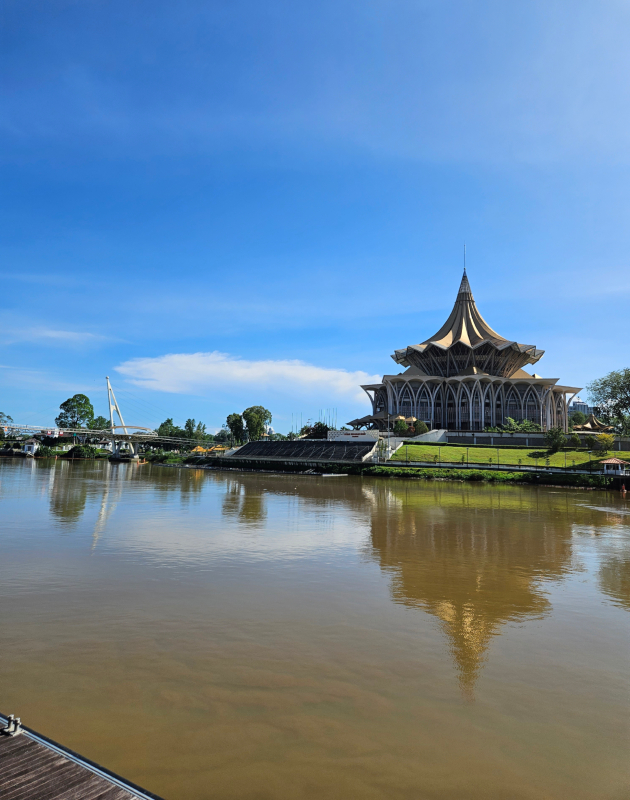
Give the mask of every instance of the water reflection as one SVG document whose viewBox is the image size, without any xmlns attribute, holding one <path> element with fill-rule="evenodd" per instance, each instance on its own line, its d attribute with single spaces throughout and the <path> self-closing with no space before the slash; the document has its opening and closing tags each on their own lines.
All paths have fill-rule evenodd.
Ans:
<svg viewBox="0 0 630 800">
<path fill-rule="evenodd" d="M 74 472 L 74 465 L 64 461 L 59 461 L 54 467 L 52 485 L 50 491 L 50 511 L 54 518 L 63 525 L 71 525 L 77 522 L 84 513 L 88 495 L 88 484 L 83 474 Z"/>
<path fill-rule="evenodd" d="M 104 484 L 100 507 L 97 519 L 94 528 L 92 536 L 92 550 L 96 548 L 99 539 L 105 530 L 108 520 L 118 504 L 122 495 L 123 488 L 127 475 L 129 464 L 119 464 L 116 469 L 107 469 L 104 473 L 103 478 Z"/>
<path fill-rule="evenodd" d="M 487 491 L 471 495 L 461 488 L 457 494 L 440 486 L 417 492 L 404 487 L 395 488 L 372 486 L 369 491 L 371 508 L 371 554 L 391 579 L 391 594 L 395 602 L 425 610 L 437 617 L 448 639 L 462 690 L 470 698 L 487 655 L 489 643 L 506 623 L 546 616 L 551 609 L 543 585 L 547 580 L 560 578 L 571 566 L 572 552 L 570 519 L 564 514 L 542 515 L 539 496 Z"/>
<path fill-rule="evenodd" d="M 615 554 L 604 559 L 599 571 L 599 580 L 602 591 L 620 605 L 626 608 L 630 609 L 630 554 Z"/>
<path fill-rule="evenodd" d="M 601 591 L 619 607 L 630 609 L 630 503 L 620 498 L 615 505 L 605 506 L 589 505 L 584 508 L 591 511 L 593 519 L 578 527 L 578 534 L 599 540 L 600 564 L 598 571 L 598 580 Z"/>
<path fill-rule="evenodd" d="M 248 525 L 259 524 L 265 520 L 266 516 L 265 497 L 264 493 L 258 485 L 252 485 L 251 482 L 245 482 L 231 476 L 225 479 L 225 493 L 222 505 L 222 513 L 226 516 L 236 516 L 239 521 Z"/>
<path fill-rule="evenodd" d="M 445 633 L 463 692 L 470 698 L 487 658 L 490 644 L 506 625 L 549 615 L 548 582 L 560 580 L 569 572 L 578 569 L 573 548 L 576 525 L 594 533 L 614 525 L 625 531 L 630 517 L 622 510 L 588 505 L 579 495 L 542 489 L 440 483 L 388 482 L 372 479 L 209 472 L 122 464 L 76 465 L 56 463 L 50 490 L 51 515 L 65 523 L 74 523 L 84 512 L 91 494 L 99 508 L 91 539 L 95 548 L 124 493 L 144 484 L 159 505 L 177 492 L 182 504 L 201 501 L 204 485 L 219 490 L 219 510 L 226 523 L 274 530 L 277 521 L 294 516 L 316 522 L 309 531 L 336 526 L 367 537 L 364 555 L 377 563 L 389 580 L 391 599 L 396 603 L 431 614 Z M 242 542 L 234 543 L 231 526 L 204 537 L 187 535 L 182 517 L 175 514 L 179 531 L 175 541 L 170 528 L 149 515 L 145 521 L 152 536 L 145 541 L 136 538 L 136 544 L 147 552 L 150 546 L 179 559 L 197 563 L 216 556 L 222 546 L 243 553 Z M 625 538 L 620 537 L 617 549 L 604 548 L 598 574 L 601 591 L 618 604 L 630 609 L 630 559 Z M 257 548 L 268 557 L 281 558 L 296 552 L 295 534 L 277 535 L 272 548 L 269 537 L 261 537 Z M 333 547 L 333 540 L 313 534 L 312 540 L 302 539 L 299 552 L 310 552 Z"/>
<path fill-rule="evenodd" d="M 180 468 L 175 468 L 163 466 L 153 466 L 146 464 L 121 463 L 103 465 L 110 475 L 114 474 L 117 470 L 119 474 L 124 472 L 126 480 L 132 484 L 134 488 L 140 485 L 152 491 L 159 502 L 166 501 L 171 502 L 174 493 L 178 493 L 180 502 L 183 507 L 189 506 L 192 500 L 199 501 L 208 473 L 202 469 Z"/>
</svg>

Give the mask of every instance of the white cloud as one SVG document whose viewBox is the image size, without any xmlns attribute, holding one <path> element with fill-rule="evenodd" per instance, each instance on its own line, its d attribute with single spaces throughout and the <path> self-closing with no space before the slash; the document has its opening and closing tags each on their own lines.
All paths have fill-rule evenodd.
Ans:
<svg viewBox="0 0 630 800">
<path fill-rule="evenodd" d="M 304 394 L 314 392 L 357 400 L 366 399 L 360 384 L 380 382 L 380 377 L 360 371 L 318 367 L 298 360 L 270 360 L 250 361 L 215 351 L 210 353 L 170 354 L 153 358 L 137 358 L 125 362 L 115 369 L 136 385 L 151 389 L 174 393 L 189 393 L 212 388 L 229 389 L 234 387 L 249 386 L 266 387 L 287 394 Z"/>
<path fill-rule="evenodd" d="M 82 343 L 88 341 L 104 340 L 109 337 L 85 332 L 59 330 L 43 328 L 26 330 L 23 335 L 30 340 L 47 340 L 72 343 Z"/>
<path fill-rule="evenodd" d="M 103 335 L 80 331 L 72 331 L 41 327 L 26 328 L 11 325 L 9 331 L 0 331 L 0 336 L 7 336 L 3 344 L 13 344 L 21 342 L 27 342 L 56 345 L 69 345 L 73 346 L 91 344 L 107 341 L 112 341 L 111 337 Z"/>
</svg>

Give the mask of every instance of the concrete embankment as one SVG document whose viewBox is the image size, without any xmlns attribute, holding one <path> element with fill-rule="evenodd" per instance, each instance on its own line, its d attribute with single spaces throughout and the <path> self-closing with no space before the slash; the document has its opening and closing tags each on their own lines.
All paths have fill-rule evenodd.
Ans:
<svg viewBox="0 0 630 800">
<path fill-rule="evenodd" d="M 324 474 L 332 473 L 392 478 L 406 478 L 426 480 L 479 481 L 605 489 L 610 483 L 610 479 L 603 475 L 582 473 L 567 473 L 554 470 L 524 470 L 501 468 L 463 468 L 455 466 L 420 466 L 403 464 L 336 461 L 264 459 L 242 459 L 233 456 L 228 458 L 189 458 L 177 463 L 163 463 L 164 466 L 218 470 L 252 471 L 281 473 Z"/>
</svg>

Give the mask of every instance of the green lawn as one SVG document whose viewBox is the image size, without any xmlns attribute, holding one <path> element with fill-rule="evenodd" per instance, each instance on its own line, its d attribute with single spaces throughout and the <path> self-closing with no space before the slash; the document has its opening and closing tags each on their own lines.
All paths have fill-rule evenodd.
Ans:
<svg viewBox="0 0 630 800">
<path fill-rule="evenodd" d="M 630 462 L 630 453 L 609 452 L 605 454 L 590 454 L 584 450 L 574 450 L 562 451 L 550 456 L 544 450 L 523 448 L 513 449 L 502 447 L 498 449 L 471 446 L 467 448 L 451 446 L 419 445 L 403 445 L 393 456 L 391 461 L 421 461 L 425 462 L 466 464 L 467 457 L 469 463 L 490 465 L 489 459 L 492 459 L 491 466 L 504 465 L 546 467 L 548 457 L 550 466 L 554 467 L 588 469 L 590 461 L 593 469 L 598 468 L 598 461 L 614 455 Z"/>
</svg>

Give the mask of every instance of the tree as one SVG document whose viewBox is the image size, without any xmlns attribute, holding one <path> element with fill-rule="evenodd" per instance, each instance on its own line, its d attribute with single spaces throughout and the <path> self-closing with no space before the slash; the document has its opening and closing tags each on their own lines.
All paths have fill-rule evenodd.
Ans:
<svg viewBox="0 0 630 800">
<path fill-rule="evenodd" d="M 88 445 L 76 445 L 69 451 L 62 455 L 62 457 L 72 459 L 76 458 L 81 459 L 92 459 L 96 458 L 97 454 L 96 448 Z"/>
<path fill-rule="evenodd" d="M 630 415 L 630 368 L 610 372 L 605 376 L 588 384 L 587 390 L 592 400 L 599 408 L 601 416 L 609 423 L 613 423 Z"/>
<path fill-rule="evenodd" d="M 602 433 L 597 436 L 597 448 L 602 451 L 606 452 L 613 449 L 614 443 L 614 438 L 613 434 L 606 433 Z"/>
<path fill-rule="evenodd" d="M 394 424 L 393 431 L 395 435 L 400 436 L 404 436 L 408 434 L 409 430 L 407 425 L 404 420 L 396 420 Z"/>
<path fill-rule="evenodd" d="M 583 425 L 587 419 L 586 415 L 582 412 L 578 411 L 575 411 L 570 414 L 569 418 L 570 424 L 574 426 L 577 425 Z"/>
<path fill-rule="evenodd" d="M 245 431 L 243 417 L 241 414 L 233 413 L 228 416 L 226 422 L 228 428 L 231 434 L 234 443 L 239 444 L 243 442 L 245 438 Z"/>
<path fill-rule="evenodd" d="M 588 450 L 592 450 L 596 449 L 596 445 L 597 443 L 595 437 L 592 435 L 588 435 L 584 437 L 584 441 L 585 445 Z"/>
<path fill-rule="evenodd" d="M 167 418 L 164 422 L 160 424 L 156 430 L 159 437 L 175 438 L 179 439 L 186 438 L 185 430 L 173 424 L 173 418 Z M 168 442 L 166 443 L 159 443 L 161 448 L 167 451 L 179 449 L 180 445 L 175 442 Z"/>
<path fill-rule="evenodd" d="M 420 435 L 428 432 L 428 426 L 424 422 L 417 420 L 414 425 L 415 435 Z"/>
<path fill-rule="evenodd" d="M 272 420 L 272 416 L 270 411 L 261 406 L 253 406 L 248 408 L 243 412 L 242 416 L 245 421 L 250 441 L 254 441 L 260 439 L 264 433 L 266 425 L 270 424 Z"/>
<path fill-rule="evenodd" d="M 510 417 L 507 417 L 504 423 L 500 428 L 504 431 L 509 432 L 522 432 L 526 433 L 531 432 L 540 432 L 540 425 L 531 421 L 526 419 L 519 422 Z"/>
<path fill-rule="evenodd" d="M 8 425 L 13 423 L 13 420 L 11 416 L 7 415 L 0 411 L 0 439 L 4 439 L 4 429 L 3 431 L 4 426 Z"/>
<path fill-rule="evenodd" d="M 228 429 L 226 425 L 224 425 L 221 430 L 218 431 L 214 436 L 214 441 L 218 443 L 228 443 L 231 438 L 231 434 Z"/>
<path fill-rule="evenodd" d="M 177 426 L 174 425 L 173 418 L 167 418 L 164 422 L 159 425 L 156 431 L 159 436 L 174 438 L 185 438 L 185 431 Z"/>
<path fill-rule="evenodd" d="M 93 418 L 87 425 L 88 428 L 94 430 L 100 430 L 111 429 L 111 422 L 101 415 Z"/>
<path fill-rule="evenodd" d="M 573 433 L 569 438 L 569 446 L 574 448 L 578 448 L 581 446 L 580 437 L 575 433 Z"/>
<path fill-rule="evenodd" d="M 94 412 L 93 407 L 88 397 L 83 394 L 76 394 L 61 404 L 60 407 L 61 414 L 54 420 L 57 426 L 63 428 L 79 428 L 90 422 L 94 419 Z"/>
<path fill-rule="evenodd" d="M 506 431 L 514 431 L 518 430 L 518 424 L 515 419 L 510 417 L 506 417 L 505 421 L 501 427 Z"/>
<path fill-rule="evenodd" d="M 301 428 L 300 433 L 301 436 L 308 439 L 327 439 L 328 433 L 331 429 L 324 423 L 319 421 L 312 425 L 306 425 Z"/>
<path fill-rule="evenodd" d="M 566 437 L 562 428 L 563 427 L 552 427 L 544 435 L 545 441 L 551 454 L 558 452 L 566 443 Z"/>
<path fill-rule="evenodd" d="M 207 438 L 206 429 L 206 425 L 200 421 L 197 423 L 195 419 L 188 418 L 184 427 L 184 438 L 191 439 L 197 441 L 203 441 Z"/>
<path fill-rule="evenodd" d="M 615 428 L 618 434 L 623 435 L 630 435 L 630 414 L 624 414 L 623 416 L 619 417 L 615 420 Z"/>
</svg>

